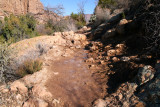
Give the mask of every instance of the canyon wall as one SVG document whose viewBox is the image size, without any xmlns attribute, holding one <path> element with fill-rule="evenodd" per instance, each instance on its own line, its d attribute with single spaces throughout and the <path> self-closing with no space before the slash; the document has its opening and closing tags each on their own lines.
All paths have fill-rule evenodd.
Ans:
<svg viewBox="0 0 160 107">
<path fill-rule="evenodd" d="M 44 8 L 42 2 L 41 4 L 40 0 L 0 0 L 0 16 L 5 16 L 10 14 L 14 14 L 17 15 L 30 13 L 35 14 L 42 13 L 44 12 Z"/>
</svg>

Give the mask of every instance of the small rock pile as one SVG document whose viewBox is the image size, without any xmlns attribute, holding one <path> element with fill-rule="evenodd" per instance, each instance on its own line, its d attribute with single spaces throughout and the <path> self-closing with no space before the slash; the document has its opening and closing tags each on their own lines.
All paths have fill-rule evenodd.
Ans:
<svg viewBox="0 0 160 107">
<path fill-rule="evenodd" d="M 103 101 L 104 106 L 107 107 L 115 106 L 118 107 L 129 107 L 133 106 L 138 107 L 145 107 L 148 103 L 150 107 L 151 106 L 158 107 L 159 105 L 159 96 L 158 92 L 159 88 L 159 79 L 160 75 L 159 74 L 155 81 L 154 79 L 153 81 L 154 73 L 155 75 L 155 70 L 150 66 L 144 66 L 144 67 L 139 69 L 138 73 L 134 80 L 136 80 L 132 83 L 127 82 L 120 85 L 116 92 L 109 95 L 104 99 L 98 99 L 94 104 L 95 107 L 101 107 L 103 106 L 99 106 Z M 138 87 L 141 91 L 140 90 L 136 96 L 135 92 L 137 92 Z M 149 83 L 146 82 L 150 81 L 149 82 Z M 141 85 L 145 84 L 144 85 L 144 86 Z"/>
</svg>

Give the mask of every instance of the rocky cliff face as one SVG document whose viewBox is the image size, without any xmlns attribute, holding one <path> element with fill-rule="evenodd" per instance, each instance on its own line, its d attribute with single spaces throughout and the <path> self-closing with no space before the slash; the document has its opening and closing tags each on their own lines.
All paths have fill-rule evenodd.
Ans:
<svg viewBox="0 0 160 107">
<path fill-rule="evenodd" d="M 40 1 L 41 0 L 0 0 L 0 19 L 4 19 L 4 16 L 7 16 L 11 14 L 17 15 L 21 15 L 26 14 L 28 13 L 33 15 L 40 23 L 44 23 L 48 21 L 49 18 L 55 20 L 56 20 L 55 17 L 57 17 L 58 19 L 58 17 L 55 13 L 51 13 L 49 14 L 44 10 L 44 6 L 43 5 Z"/>
<path fill-rule="evenodd" d="M 18 15 L 23 14 L 30 13 L 34 14 L 43 13 L 44 9 L 44 8 L 41 2 L 39 1 L 41 0 L 0 0 L 0 16 L 5 16 L 12 13 L 13 14 Z"/>
</svg>

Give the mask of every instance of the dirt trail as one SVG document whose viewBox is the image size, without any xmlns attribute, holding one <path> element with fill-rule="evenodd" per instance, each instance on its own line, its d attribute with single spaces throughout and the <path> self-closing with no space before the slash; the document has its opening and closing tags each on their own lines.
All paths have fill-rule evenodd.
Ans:
<svg viewBox="0 0 160 107">
<path fill-rule="evenodd" d="M 60 101 L 61 104 L 57 106 L 81 107 L 84 106 L 86 106 L 84 107 L 91 106 L 92 101 L 93 101 L 97 98 L 101 97 L 100 94 L 102 91 L 100 87 L 91 76 L 91 72 L 89 71 L 88 67 L 84 61 L 84 60 L 86 56 L 85 52 L 82 50 L 78 52 L 72 57 L 66 58 L 64 57 L 62 58 L 58 61 L 51 61 L 49 65 L 51 66 L 47 69 L 51 72 L 52 75 L 51 78 L 49 78 L 46 84 L 46 86 L 51 93 L 52 93 L 54 98 L 59 101 Z"/>
<path fill-rule="evenodd" d="M 10 95 L 10 90 L 13 94 L 14 92 L 18 93 L 12 96 L 14 97 L 9 102 L 14 102 L 15 102 L 14 106 L 32 107 L 36 106 L 41 107 L 91 107 L 94 101 L 99 98 L 103 98 L 104 96 L 105 89 L 102 84 L 101 78 L 94 74 L 96 69 L 91 69 L 94 65 L 88 60 L 89 51 L 83 49 L 89 43 L 86 39 L 86 35 L 81 34 L 77 34 L 73 32 L 64 32 L 62 33 L 56 33 L 55 36 L 43 36 L 35 38 L 24 40 L 17 43 L 11 46 L 16 48 L 19 52 L 16 55 L 15 59 L 14 59 L 16 63 L 12 65 L 21 65 L 27 59 L 34 59 L 39 58 L 43 61 L 43 65 L 42 70 L 31 75 L 28 75 L 18 80 L 17 80 L 10 84 L 10 89 L 11 90 L 7 89 L 8 93 L 6 94 Z M 18 97 L 16 96 L 23 96 L 20 103 L 14 100 Z M 1 90 L 2 90 L 6 93 L 6 86 L 3 86 Z M 8 104 L 4 98 L 4 105 Z M 12 103 L 7 106 L 11 106 L 14 104 Z"/>
</svg>

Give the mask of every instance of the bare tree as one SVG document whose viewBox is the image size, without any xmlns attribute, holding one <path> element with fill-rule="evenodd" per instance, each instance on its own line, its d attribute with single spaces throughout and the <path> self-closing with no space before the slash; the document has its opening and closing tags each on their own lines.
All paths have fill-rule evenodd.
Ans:
<svg viewBox="0 0 160 107">
<path fill-rule="evenodd" d="M 60 16 L 63 16 L 64 12 L 64 6 L 61 4 L 58 5 L 53 7 L 52 7 L 48 5 L 49 6 L 45 7 L 45 10 L 49 13 L 54 13 Z"/>
<path fill-rule="evenodd" d="M 62 4 L 59 4 L 59 5 L 52 7 L 48 5 L 49 6 L 45 7 L 45 9 L 48 15 L 49 19 L 51 19 L 50 15 L 53 15 L 56 19 L 57 22 L 59 18 L 59 16 L 63 16 L 64 12 L 64 8 Z"/>
<path fill-rule="evenodd" d="M 79 19 L 78 17 L 79 21 L 85 21 L 85 9 L 84 8 L 87 1 L 88 0 L 82 0 L 84 1 L 80 1 L 77 5 L 78 7 Z"/>
<path fill-rule="evenodd" d="M 62 4 L 60 4 L 56 6 L 49 6 L 45 7 L 45 9 L 48 15 L 49 20 L 48 21 L 49 28 L 50 26 L 53 30 L 54 28 L 54 31 L 63 31 L 62 28 L 63 30 L 65 26 L 64 25 L 63 20 L 64 20 L 63 16 L 64 12 L 64 8 Z"/>
<path fill-rule="evenodd" d="M 84 1 L 80 1 L 77 5 L 78 7 L 78 11 L 80 14 L 84 14 L 85 10 L 84 8 L 87 1 L 86 0 L 82 0 Z"/>
</svg>

